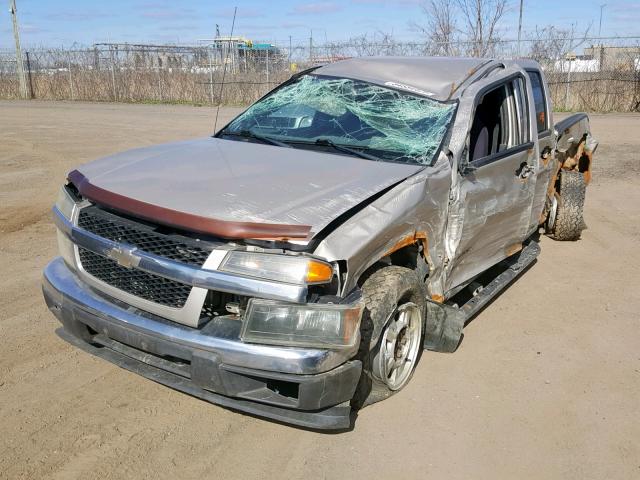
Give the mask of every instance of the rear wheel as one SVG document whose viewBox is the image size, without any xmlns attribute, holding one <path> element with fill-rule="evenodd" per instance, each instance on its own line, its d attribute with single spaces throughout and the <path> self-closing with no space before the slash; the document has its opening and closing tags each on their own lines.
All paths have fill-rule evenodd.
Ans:
<svg viewBox="0 0 640 480">
<path fill-rule="evenodd" d="M 562 170 L 559 176 L 558 193 L 552 203 L 547 221 L 546 230 L 548 235 L 553 239 L 562 241 L 575 240 L 579 239 L 582 231 L 586 228 L 583 217 L 583 212 L 586 190 L 586 186 L 583 174 L 579 172 Z"/>
<path fill-rule="evenodd" d="M 423 346 L 424 322 L 426 305 L 424 284 L 413 270 L 397 266 L 388 266 L 379 269 L 370 275 L 361 286 L 365 305 L 361 329 L 361 347 L 358 355 L 363 363 L 363 371 L 352 402 L 355 409 L 387 398 L 406 386 L 411 378 L 421 354 Z"/>
</svg>

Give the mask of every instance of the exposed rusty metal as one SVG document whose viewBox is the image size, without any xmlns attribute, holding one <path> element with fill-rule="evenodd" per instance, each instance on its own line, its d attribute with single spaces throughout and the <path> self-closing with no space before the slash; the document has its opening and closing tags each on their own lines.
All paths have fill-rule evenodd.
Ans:
<svg viewBox="0 0 640 480">
<path fill-rule="evenodd" d="M 416 243 L 415 235 L 409 235 L 402 238 L 398 241 L 385 252 L 383 256 L 387 256 L 403 248 Z"/>
<path fill-rule="evenodd" d="M 438 303 L 443 303 L 445 299 L 443 295 L 436 294 L 432 294 L 431 296 L 431 300 Z"/>
<path fill-rule="evenodd" d="M 426 256 L 428 251 L 428 240 L 426 232 L 418 231 L 411 235 L 407 235 L 403 237 L 399 240 L 391 247 L 385 252 L 383 256 L 387 256 L 401 249 L 410 245 L 417 244 L 421 244 Z"/>
<path fill-rule="evenodd" d="M 521 242 L 519 242 L 508 247 L 505 251 L 506 256 L 510 256 L 522 250 L 523 246 Z"/>
<path fill-rule="evenodd" d="M 556 190 L 556 185 L 559 173 L 562 165 L 558 159 L 553 175 L 551 177 L 547 191 L 547 198 L 549 199 L 553 196 L 558 197 L 558 194 Z M 548 200 L 546 204 L 539 217 L 538 224 L 541 225 L 546 221 L 549 213 L 548 206 L 550 201 Z"/>
<path fill-rule="evenodd" d="M 418 231 L 415 235 L 415 239 L 421 243 L 423 247 L 423 251 L 428 262 L 429 264 L 429 259 L 428 254 L 429 250 L 428 237 L 425 231 Z"/>
<path fill-rule="evenodd" d="M 469 69 L 466 75 L 463 80 L 456 84 L 456 81 L 452 82 L 450 92 L 448 98 L 448 100 L 452 98 L 456 91 L 469 79 L 477 72 L 486 65 L 491 62 L 489 61 L 480 64 L 475 66 Z"/>
<path fill-rule="evenodd" d="M 576 146 L 574 151 L 570 149 L 564 159 L 561 166 L 562 169 L 570 171 L 579 171 L 583 174 L 584 180 L 587 185 L 590 183 L 592 177 L 591 168 L 593 156 L 593 151 L 586 148 L 586 137 L 583 137 Z"/>
</svg>

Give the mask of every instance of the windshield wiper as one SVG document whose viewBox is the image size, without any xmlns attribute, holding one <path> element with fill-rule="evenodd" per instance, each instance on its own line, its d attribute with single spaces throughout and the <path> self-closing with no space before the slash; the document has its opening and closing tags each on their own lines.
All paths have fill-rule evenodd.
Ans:
<svg viewBox="0 0 640 480">
<path fill-rule="evenodd" d="M 324 146 L 328 146 L 338 151 L 362 158 L 371 160 L 376 161 L 381 161 L 382 159 L 378 157 L 349 147 L 341 144 L 335 144 L 332 140 L 324 138 L 318 138 L 314 143 L 315 145 Z"/>
<path fill-rule="evenodd" d="M 222 135 L 239 137 L 244 138 L 249 138 L 273 145 L 287 148 L 291 148 L 291 146 L 285 143 L 266 136 L 259 135 L 250 130 L 233 131 L 223 130 L 219 133 Z"/>
</svg>

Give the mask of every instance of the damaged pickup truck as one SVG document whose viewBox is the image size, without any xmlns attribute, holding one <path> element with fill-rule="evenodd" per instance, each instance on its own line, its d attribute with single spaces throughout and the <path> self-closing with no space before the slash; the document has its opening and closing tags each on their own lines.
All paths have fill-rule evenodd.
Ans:
<svg viewBox="0 0 640 480">
<path fill-rule="evenodd" d="M 71 172 L 53 210 L 60 253 L 44 270 L 43 291 L 48 306 L 64 326 L 59 336 L 86 351 L 173 388 L 226 407 L 292 424 L 321 429 L 348 428 L 356 410 L 399 391 L 409 382 L 423 349 L 450 352 L 458 348 L 465 323 L 533 262 L 540 251 L 536 239 L 541 229 L 557 240 L 577 240 L 584 227 L 582 211 L 595 146 L 586 114 L 577 114 L 553 126 L 548 88 L 536 62 L 443 58 L 370 58 L 347 60 L 301 72 L 263 97 L 212 137 L 133 150 L 89 163 Z"/>
</svg>

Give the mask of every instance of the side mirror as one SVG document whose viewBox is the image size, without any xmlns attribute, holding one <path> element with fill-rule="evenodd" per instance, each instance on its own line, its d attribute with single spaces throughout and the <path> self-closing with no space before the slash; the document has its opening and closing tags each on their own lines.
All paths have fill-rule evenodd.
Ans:
<svg viewBox="0 0 640 480">
<path fill-rule="evenodd" d="M 468 147 L 465 147 L 464 151 L 462 152 L 460 164 L 459 162 L 458 166 L 458 170 L 461 175 L 466 175 L 475 172 L 478 168 L 469 162 Z"/>
<path fill-rule="evenodd" d="M 466 163 L 461 164 L 459 168 L 459 171 L 462 176 L 475 172 L 478 168 L 477 166 L 473 165 L 468 162 L 464 162 Z"/>
</svg>

